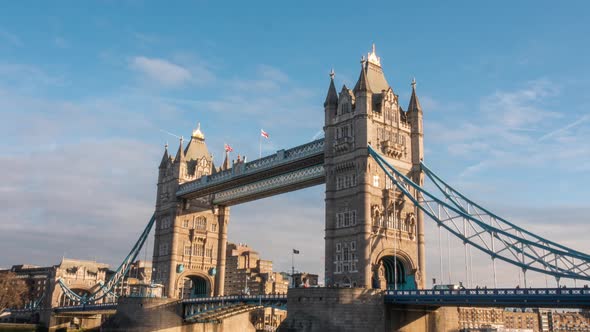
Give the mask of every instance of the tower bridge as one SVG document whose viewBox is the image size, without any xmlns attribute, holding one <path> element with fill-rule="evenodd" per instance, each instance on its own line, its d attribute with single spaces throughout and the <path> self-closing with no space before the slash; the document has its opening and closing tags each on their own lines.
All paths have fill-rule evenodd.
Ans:
<svg viewBox="0 0 590 332">
<path fill-rule="evenodd" d="M 185 148 L 182 138 L 174 156 L 165 148 L 159 167 L 155 212 L 133 249 L 114 275 L 95 292 L 84 297 L 71 293 L 67 285 L 61 283 L 62 291 L 83 306 L 99 304 L 125 275 L 153 226 L 155 230 L 152 282 L 164 285 L 164 296 L 181 306 L 184 323 L 218 320 L 231 313 L 267 305 L 286 306 L 289 310 L 287 326 L 307 325 L 333 328 L 340 323 L 329 317 L 345 314 L 352 307 L 370 317 L 405 324 L 429 324 L 429 318 L 438 308 L 468 305 L 495 306 L 501 305 L 522 306 L 535 305 L 589 307 L 590 294 L 586 289 L 486 290 L 436 291 L 426 290 L 424 218 L 471 246 L 489 255 L 494 270 L 498 260 L 517 266 L 524 272 L 533 271 L 561 279 L 590 280 L 590 256 L 543 238 L 496 215 L 462 194 L 424 164 L 424 146 L 423 113 L 413 80 L 407 109 L 402 108 L 399 98 L 385 77 L 380 60 L 374 49 L 361 60 L 360 76 L 353 89 L 344 86 L 337 93 L 332 72 L 324 105 L 324 138 L 293 147 L 250 162 L 240 159 L 231 162 L 227 152 L 222 166 L 216 167 L 206 145 L 205 136 L 199 125 L 193 132 Z M 288 297 L 250 298 L 225 294 L 225 260 L 230 206 L 320 184 L 325 184 L 325 285 L 329 288 L 289 291 Z M 408 305 L 423 308 L 404 323 L 395 311 Z M 426 191 L 424 180 L 432 181 L 437 192 Z M 62 314 L 71 309 L 59 308 Z M 101 310 L 96 305 L 90 310 Z"/>
</svg>

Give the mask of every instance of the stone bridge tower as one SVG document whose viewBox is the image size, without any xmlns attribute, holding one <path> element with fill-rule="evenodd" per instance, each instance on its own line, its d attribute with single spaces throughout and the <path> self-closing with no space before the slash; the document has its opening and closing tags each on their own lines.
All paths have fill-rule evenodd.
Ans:
<svg viewBox="0 0 590 332">
<path fill-rule="evenodd" d="M 377 164 L 368 154 L 368 144 L 380 152 L 391 164 L 422 186 L 423 176 L 420 170 L 420 162 L 423 157 L 423 139 L 422 110 L 415 91 L 415 82 L 412 82 L 412 94 L 407 111 L 403 110 L 396 95 L 384 76 L 380 60 L 373 45 L 373 51 L 362 59 L 359 79 L 352 91 L 344 85 L 338 94 L 335 88 L 333 71 L 325 103 L 325 157 L 326 189 L 325 272 L 327 285 L 390 289 L 425 288 L 425 276 L 423 215 L 389 180 Z"/>
<path fill-rule="evenodd" d="M 167 296 L 173 298 L 181 298 L 189 296 L 210 296 L 223 294 L 223 282 L 225 266 L 225 252 L 227 237 L 227 224 L 229 216 L 229 208 L 213 206 L 207 198 L 187 200 L 176 198 L 176 192 L 180 184 L 216 173 L 212 157 L 209 153 L 199 125 L 193 132 L 188 145 L 184 149 L 182 137 L 175 157 L 168 154 L 167 147 L 160 163 L 157 190 L 155 239 L 153 253 L 153 268 L 152 281 L 164 285 L 164 291 Z"/>
</svg>

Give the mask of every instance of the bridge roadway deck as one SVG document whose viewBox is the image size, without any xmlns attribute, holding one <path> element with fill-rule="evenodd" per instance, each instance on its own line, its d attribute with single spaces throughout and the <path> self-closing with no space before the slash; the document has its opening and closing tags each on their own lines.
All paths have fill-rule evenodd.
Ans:
<svg viewBox="0 0 590 332">
<path fill-rule="evenodd" d="M 506 307 L 553 308 L 590 308 L 590 288 L 557 288 L 523 289 L 517 288 L 515 289 L 475 289 L 453 290 L 389 290 L 384 293 L 384 302 L 390 304 L 401 304 L 417 306 L 455 306 Z"/>
<path fill-rule="evenodd" d="M 590 308 L 590 288 L 536 288 L 522 289 L 516 288 L 514 289 L 475 289 L 453 290 L 389 290 L 382 293 L 385 304 L 436 307 L 450 306 L 465 307 L 517 307 L 540 308 Z M 190 306 L 209 305 L 214 309 L 224 305 L 234 305 L 238 303 L 253 304 L 285 308 L 287 304 L 287 295 L 260 295 L 238 296 L 207 297 L 184 299 L 179 301 L 186 307 Z M 56 313 L 96 313 L 113 312 L 117 306 L 116 302 L 107 304 L 83 305 L 53 308 Z"/>
<path fill-rule="evenodd" d="M 230 169 L 181 184 L 176 194 L 177 197 L 190 199 L 211 196 L 210 200 L 215 204 L 231 205 L 320 184 L 325 182 L 325 176 L 323 168 L 324 158 L 324 138 L 285 150 L 279 150 L 274 154 L 247 163 L 235 164 Z"/>
</svg>

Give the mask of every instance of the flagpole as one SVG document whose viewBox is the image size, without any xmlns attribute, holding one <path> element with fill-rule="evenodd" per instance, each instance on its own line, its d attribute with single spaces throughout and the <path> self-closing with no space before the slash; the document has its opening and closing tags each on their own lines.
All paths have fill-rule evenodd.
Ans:
<svg viewBox="0 0 590 332">
<path fill-rule="evenodd" d="M 292 251 L 292 276 L 291 274 L 292 280 L 292 287 L 295 288 L 294 269 L 294 255 L 295 253 L 293 249 Z"/>
<path fill-rule="evenodd" d="M 260 133 L 259 136 L 259 160 L 261 157 L 261 141 L 262 133 Z"/>
</svg>

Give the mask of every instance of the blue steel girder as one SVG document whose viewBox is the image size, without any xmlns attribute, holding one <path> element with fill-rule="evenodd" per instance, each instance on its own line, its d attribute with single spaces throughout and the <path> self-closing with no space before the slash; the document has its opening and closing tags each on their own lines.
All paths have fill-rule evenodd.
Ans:
<svg viewBox="0 0 590 332">
<path fill-rule="evenodd" d="M 325 182 L 325 175 L 323 165 L 317 165 L 306 168 L 298 169 L 294 171 L 240 186 L 214 194 L 213 204 L 232 205 L 281 193 L 283 193 L 311 186 L 320 184 Z"/>
<path fill-rule="evenodd" d="M 419 290 L 399 291 L 389 290 L 385 292 L 384 297 L 385 303 L 394 304 L 401 304 L 421 306 L 472 306 L 495 307 L 516 307 L 539 308 L 590 308 L 590 289 L 586 288 L 582 288 L 566 289 L 562 288 L 550 289 L 474 289 L 452 290 Z"/>
<path fill-rule="evenodd" d="M 287 294 L 271 294 L 269 295 L 240 295 L 230 296 L 206 297 L 186 299 L 182 300 L 183 308 L 183 313 L 185 321 L 190 321 L 192 322 L 200 320 L 210 313 L 218 312 L 226 308 L 232 308 L 247 305 L 261 307 L 270 307 L 283 310 L 287 310 Z"/>
<path fill-rule="evenodd" d="M 464 242 L 491 256 L 492 259 L 499 259 L 521 268 L 525 271 L 530 270 L 560 278 L 590 280 L 590 256 L 554 243 L 505 221 L 474 203 L 447 185 L 430 171 L 423 167 L 427 175 L 441 191 L 445 199 L 441 199 L 422 188 L 396 169 L 376 151 L 369 146 L 369 153 L 392 181 L 398 189 L 404 193 L 413 203 L 436 223 Z M 491 217 L 486 220 L 485 216 Z"/>
<path fill-rule="evenodd" d="M 121 282 L 127 274 L 132 264 L 136 259 L 144 244 L 156 220 L 155 214 L 154 213 L 139 238 L 134 245 L 131 250 L 112 276 L 104 283 L 100 282 L 96 291 L 95 291 L 88 296 L 81 296 L 77 294 L 66 285 L 61 278 L 58 278 L 57 282 L 66 296 L 70 299 L 83 305 L 91 303 L 95 303 L 109 296 L 117 297 L 113 292 L 115 286 Z"/>
<path fill-rule="evenodd" d="M 231 169 L 219 172 L 209 176 L 204 176 L 196 180 L 184 183 L 180 185 L 176 193 L 176 197 L 189 198 L 203 197 L 230 190 L 278 176 L 314 166 L 323 165 L 324 161 L 324 139 L 322 138 L 290 149 L 277 151 L 275 154 L 249 162 L 240 164 L 235 164 Z"/>
</svg>

